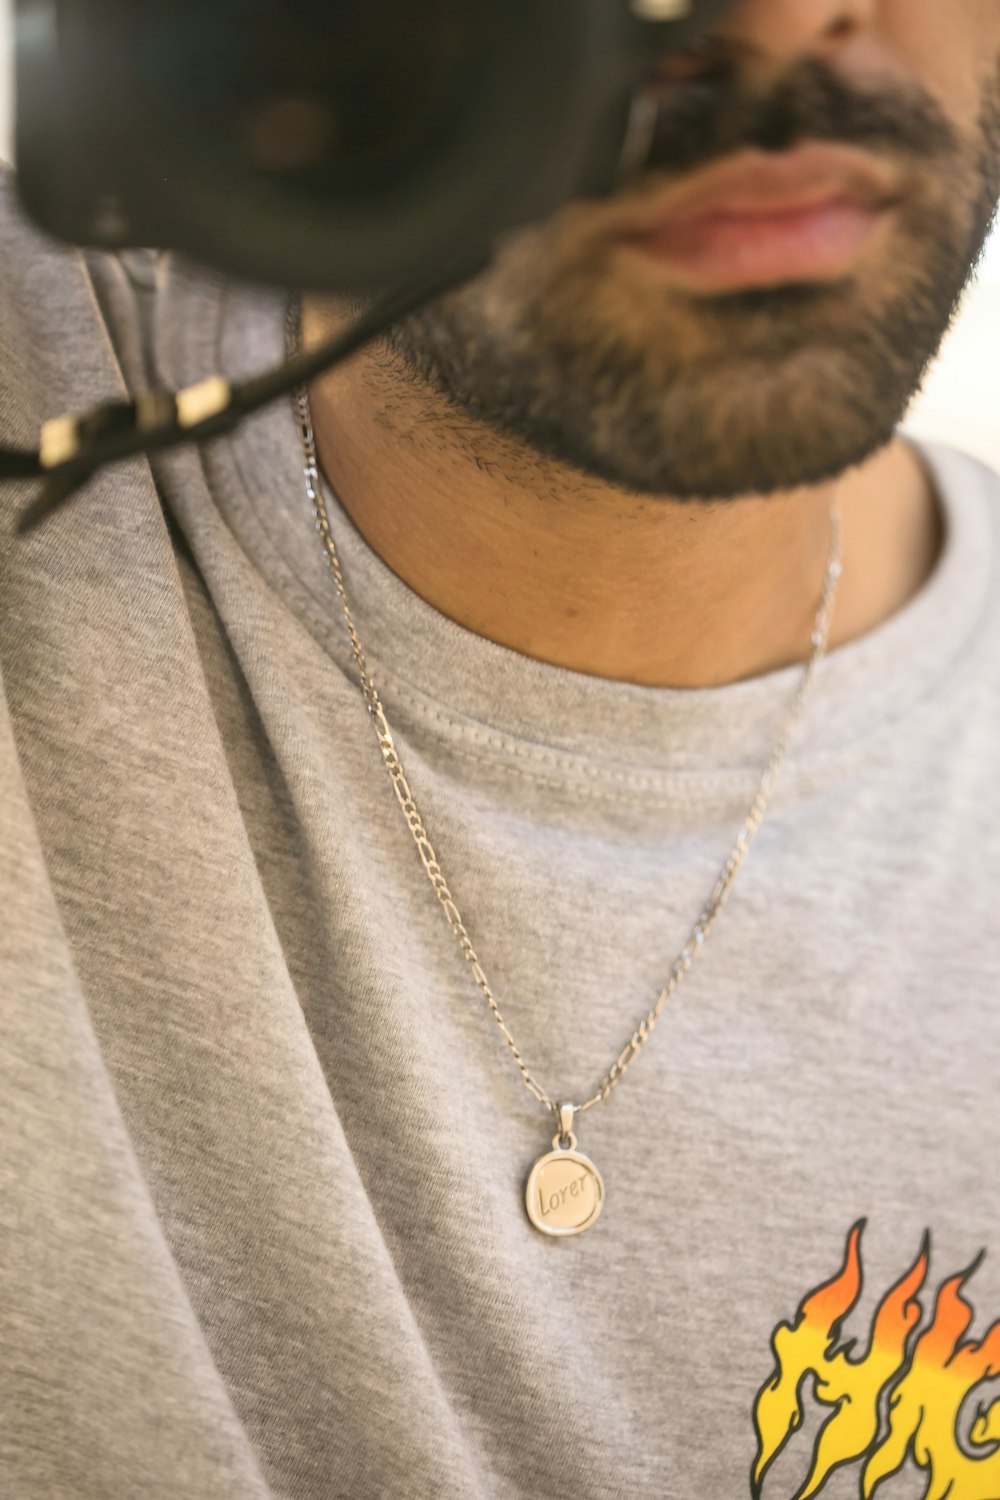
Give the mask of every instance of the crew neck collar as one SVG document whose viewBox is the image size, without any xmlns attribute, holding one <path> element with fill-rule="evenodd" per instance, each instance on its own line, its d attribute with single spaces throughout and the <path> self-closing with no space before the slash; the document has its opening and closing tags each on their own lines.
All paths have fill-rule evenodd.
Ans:
<svg viewBox="0 0 1000 1500">
<path fill-rule="evenodd" d="M 727 780 L 765 762 L 804 670 L 797 665 L 714 689 L 656 689 L 584 674 L 531 659 L 475 634 L 442 615 L 399 579 L 368 546 L 326 484 L 324 492 L 352 609 L 369 665 L 392 721 L 419 725 L 424 733 L 480 735 L 484 754 L 534 753 L 630 776 L 635 784 L 667 774 Z M 990 492 L 997 478 L 977 462 L 944 446 L 913 443 L 934 485 L 943 516 L 945 538 L 936 567 L 920 591 L 899 612 L 872 632 L 830 653 L 821 664 L 809 709 L 796 734 L 791 762 L 814 773 L 851 760 L 870 737 L 897 723 L 915 701 L 924 697 L 970 644 L 989 602 L 996 548 Z M 248 557 L 288 608 L 348 677 L 357 676 L 340 608 L 305 488 L 301 446 L 291 399 L 282 399 L 203 451 L 212 499 Z M 217 371 L 237 380 L 281 361 L 288 298 L 277 292 L 247 288 L 167 259 L 161 267 L 156 317 L 156 355 L 161 379 L 184 386 Z"/>
</svg>

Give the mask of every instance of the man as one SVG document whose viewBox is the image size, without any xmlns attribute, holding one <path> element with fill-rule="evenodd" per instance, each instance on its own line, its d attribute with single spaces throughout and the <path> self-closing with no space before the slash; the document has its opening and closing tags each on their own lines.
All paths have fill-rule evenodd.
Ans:
<svg viewBox="0 0 1000 1500">
<path fill-rule="evenodd" d="M 986 234 L 1000 187 L 1000 11 L 993 0 L 739 0 L 695 54 L 662 67 L 662 120 L 649 171 L 610 201 L 575 205 L 505 241 L 494 268 L 310 391 L 322 498 L 366 672 L 367 709 L 291 402 L 202 450 L 120 467 L 2 558 L 3 1191 L 2 1491 L 20 1500 L 48 1497 L 613 1497 L 1000 1497 L 1000 1197 L 997 1193 L 1000 798 L 998 480 L 970 459 L 893 436 Z M 4 225 L 4 441 L 26 445 L 43 419 L 130 387 L 252 371 L 281 356 L 286 302 L 166 263 L 82 261 L 41 241 L 10 212 Z M 307 298 L 301 336 L 313 343 L 349 310 Z M 3 494 L 9 533 L 27 494 Z"/>
</svg>

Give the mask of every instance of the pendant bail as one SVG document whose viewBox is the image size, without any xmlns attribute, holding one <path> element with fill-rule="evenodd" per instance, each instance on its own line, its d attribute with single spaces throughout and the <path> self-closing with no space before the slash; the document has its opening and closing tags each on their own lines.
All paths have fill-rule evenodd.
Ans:
<svg viewBox="0 0 1000 1500">
<path fill-rule="evenodd" d="M 570 1141 L 573 1137 L 573 1120 L 576 1109 L 576 1105 L 569 1103 L 563 1103 L 558 1106 L 560 1127 L 559 1136 L 560 1141 Z"/>
</svg>

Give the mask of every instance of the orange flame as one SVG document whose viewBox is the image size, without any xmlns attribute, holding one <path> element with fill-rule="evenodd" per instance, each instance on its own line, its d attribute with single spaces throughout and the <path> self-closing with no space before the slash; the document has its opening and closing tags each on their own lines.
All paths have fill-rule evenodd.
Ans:
<svg viewBox="0 0 1000 1500">
<path fill-rule="evenodd" d="M 940 1288 L 932 1324 L 919 1336 L 909 1368 L 891 1396 L 888 1434 L 870 1456 L 864 1470 L 862 1490 L 868 1500 L 882 1480 L 900 1469 L 909 1450 L 918 1466 L 930 1474 L 924 1500 L 987 1500 L 1000 1495 L 1000 1400 L 979 1408 L 970 1432 L 968 1449 L 960 1446 L 957 1438 L 960 1410 L 972 1390 L 983 1381 L 1000 1375 L 1000 1321 L 994 1323 L 982 1341 L 960 1341 L 973 1320 L 973 1309 L 961 1292 L 979 1264 L 978 1260 L 964 1273 L 951 1277 Z"/>
<path fill-rule="evenodd" d="M 924 1315 L 919 1297 L 928 1269 L 931 1241 L 926 1233 L 914 1265 L 887 1292 L 874 1315 L 867 1352 L 854 1359 L 854 1341 L 838 1346 L 842 1322 L 858 1301 L 862 1284 L 861 1243 L 864 1219 L 851 1228 L 840 1273 L 803 1298 L 794 1324 L 780 1323 L 771 1338 L 776 1368 L 758 1394 L 754 1415 L 759 1447 L 750 1480 L 754 1500 L 759 1500 L 766 1472 L 803 1421 L 803 1389 L 807 1375 L 815 1377 L 815 1400 L 833 1409 L 816 1438 L 810 1471 L 794 1500 L 811 1500 L 840 1465 L 866 1459 L 860 1491 L 869 1500 L 882 1481 L 897 1472 L 910 1456 L 930 1476 L 923 1500 L 995 1500 L 1000 1496 L 1000 1400 L 978 1406 L 965 1448 L 958 1438 L 960 1412 L 977 1385 L 1000 1374 L 1000 1321 L 994 1324 L 981 1342 L 961 1341 L 975 1314 L 961 1292 L 980 1262 L 945 1282 L 938 1293 L 933 1320 L 914 1342 L 911 1336 Z M 880 1399 L 889 1390 L 888 1430 L 880 1436 Z"/>
<path fill-rule="evenodd" d="M 752 1495 L 759 1500 L 764 1474 L 803 1420 L 802 1385 L 807 1373 L 816 1376 L 815 1399 L 835 1409 L 822 1427 L 815 1448 L 811 1470 L 795 1500 L 806 1500 L 815 1495 L 835 1468 L 858 1459 L 869 1450 L 879 1431 L 879 1395 L 905 1359 L 907 1340 L 922 1316 L 917 1294 L 926 1275 L 929 1253 L 927 1236 L 913 1265 L 884 1297 L 875 1314 L 868 1352 L 859 1359 L 851 1359 L 852 1343 L 835 1351 L 842 1321 L 855 1304 L 862 1286 L 860 1243 L 865 1220 L 855 1223 L 848 1236 L 844 1264 L 838 1276 L 803 1299 L 794 1325 L 780 1324 L 771 1339 L 777 1368 L 758 1394 L 755 1413 L 759 1449 L 752 1475 Z"/>
</svg>

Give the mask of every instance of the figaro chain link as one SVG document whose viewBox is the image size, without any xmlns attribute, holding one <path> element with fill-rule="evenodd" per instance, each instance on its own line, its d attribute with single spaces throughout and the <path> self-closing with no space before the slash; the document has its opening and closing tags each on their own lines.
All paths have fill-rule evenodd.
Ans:
<svg viewBox="0 0 1000 1500">
<path fill-rule="evenodd" d="M 842 517 L 835 499 L 830 508 L 830 550 L 811 638 L 812 649 L 802 677 L 747 814 L 713 888 L 684 945 L 674 961 L 664 987 L 590 1097 L 572 1110 L 579 1115 L 608 1097 L 648 1041 L 663 1009 L 695 962 L 717 920 L 764 818 L 791 740 L 811 692 L 819 664 L 825 655 L 842 565 Z M 404 818 L 437 899 L 531 1095 L 560 1121 L 560 1108 L 531 1073 L 505 1021 L 438 860 L 409 785 L 353 619 L 322 492 L 308 392 L 303 385 L 292 393 L 303 449 L 306 492 L 313 507 L 357 665 L 361 689 L 376 733 L 379 749 Z M 296 296 L 290 302 L 286 329 L 289 353 L 297 352 L 301 342 L 300 301 Z"/>
</svg>

